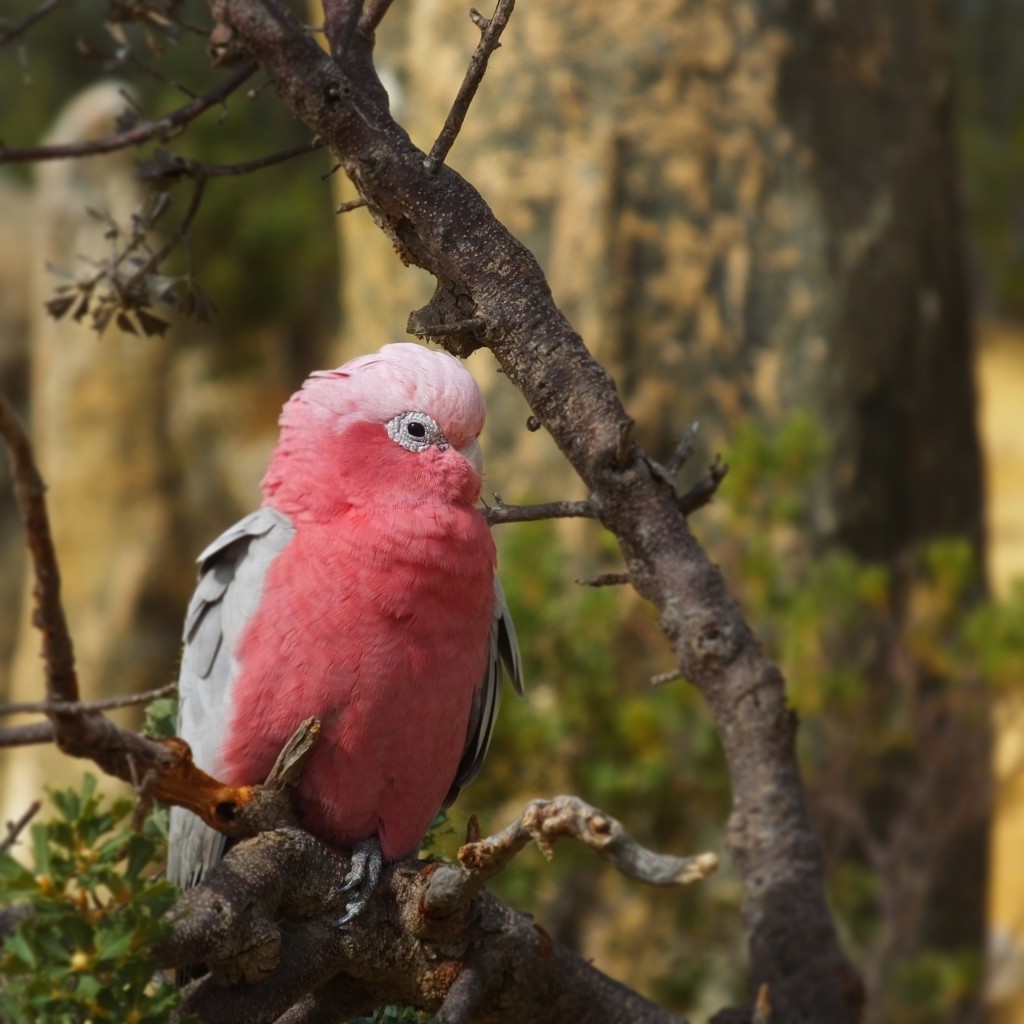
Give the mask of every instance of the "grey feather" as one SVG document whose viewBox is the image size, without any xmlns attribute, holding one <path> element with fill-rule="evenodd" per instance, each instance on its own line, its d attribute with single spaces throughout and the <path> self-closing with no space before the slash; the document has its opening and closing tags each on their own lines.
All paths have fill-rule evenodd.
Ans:
<svg viewBox="0 0 1024 1024">
<path fill-rule="evenodd" d="M 271 508 L 261 508 L 231 527 L 201 553 L 199 580 L 186 616 L 179 684 L 178 734 L 190 744 L 195 762 L 204 771 L 212 772 L 228 722 L 231 690 L 238 668 L 233 652 L 245 625 L 258 606 L 267 570 L 293 537 L 295 529 L 287 517 Z M 198 817 L 181 808 L 171 808 L 167 877 L 184 888 L 195 884 L 223 855 L 225 838 L 207 827 Z"/>
<path fill-rule="evenodd" d="M 501 703 L 502 665 L 509 676 L 516 693 L 521 697 L 524 693 L 522 663 L 515 629 L 499 579 L 494 577 L 494 615 L 489 635 L 489 657 L 483 678 L 474 696 L 464 752 L 454 781 L 445 800 L 445 808 L 452 804 L 463 787 L 467 785 L 478 775 L 485 759 Z"/>
</svg>

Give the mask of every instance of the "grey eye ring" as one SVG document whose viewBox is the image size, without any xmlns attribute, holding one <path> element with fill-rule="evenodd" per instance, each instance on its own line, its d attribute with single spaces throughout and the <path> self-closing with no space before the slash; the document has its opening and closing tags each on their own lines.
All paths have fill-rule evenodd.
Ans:
<svg viewBox="0 0 1024 1024">
<path fill-rule="evenodd" d="M 442 430 L 433 418 L 423 412 L 409 411 L 393 417 L 386 425 L 388 436 L 402 447 L 414 452 L 423 452 L 432 446 L 445 451 L 449 446 Z"/>
</svg>

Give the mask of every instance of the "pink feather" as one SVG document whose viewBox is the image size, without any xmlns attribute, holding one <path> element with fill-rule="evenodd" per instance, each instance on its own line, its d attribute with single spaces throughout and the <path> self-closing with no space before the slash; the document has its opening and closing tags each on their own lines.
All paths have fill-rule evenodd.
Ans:
<svg viewBox="0 0 1024 1024">
<path fill-rule="evenodd" d="M 280 440 L 263 483 L 265 503 L 291 518 L 296 534 L 266 572 L 259 604 L 239 637 L 230 716 L 217 768 L 227 781 L 238 785 L 263 781 L 284 743 L 304 718 L 318 716 L 323 727 L 296 794 L 301 823 L 324 840 L 344 846 L 376 834 L 387 860 L 413 853 L 454 781 L 464 749 L 474 695 L 487 668 L 494 611 L 495 550 L 488 528 L 475 506 L 482 485 L 476 467 L 458 450 L 472 444 L 483 425 L 484 403 L 473 380 L 454 358 L 413 345 L 395 345 L 331 371 L 314 374 L 284 408 Z M 439 424 L 450 446 L 411 452 L 391 439 L 384 426 L 390 419 L 407 411 L 426 412 Z"/>
</svg>

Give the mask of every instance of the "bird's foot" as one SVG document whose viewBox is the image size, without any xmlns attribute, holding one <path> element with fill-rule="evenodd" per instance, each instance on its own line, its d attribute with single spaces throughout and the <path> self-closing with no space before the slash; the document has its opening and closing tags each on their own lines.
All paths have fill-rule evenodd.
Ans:
<svg viewBox="0 0 1024 1024">
<path fill-rule="evenodd" d="M 375 890 L 381 874 L 383 858 L 379 841 L 375 836 L 360 841 L 353 846 L 350 869 L 340 889 L 339 894 L 353 893 L 346 904 L 344 914 L 334 922 L 336 927 L 344 926 L 356 918 L 366 907 Z"/>
</svg>

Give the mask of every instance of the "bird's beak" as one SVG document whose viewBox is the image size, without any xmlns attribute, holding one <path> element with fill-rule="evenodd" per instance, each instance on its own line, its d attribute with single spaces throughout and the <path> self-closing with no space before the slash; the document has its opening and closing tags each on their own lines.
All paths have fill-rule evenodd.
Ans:
<svg viewBox="0 0 1024 1024">
<path fill-rule="evenodd" d="M 483 476 L 483 456 L 478 440 L 474 439 L 457 451 L 472 465 L 479 477 Z"/>
</svg>

